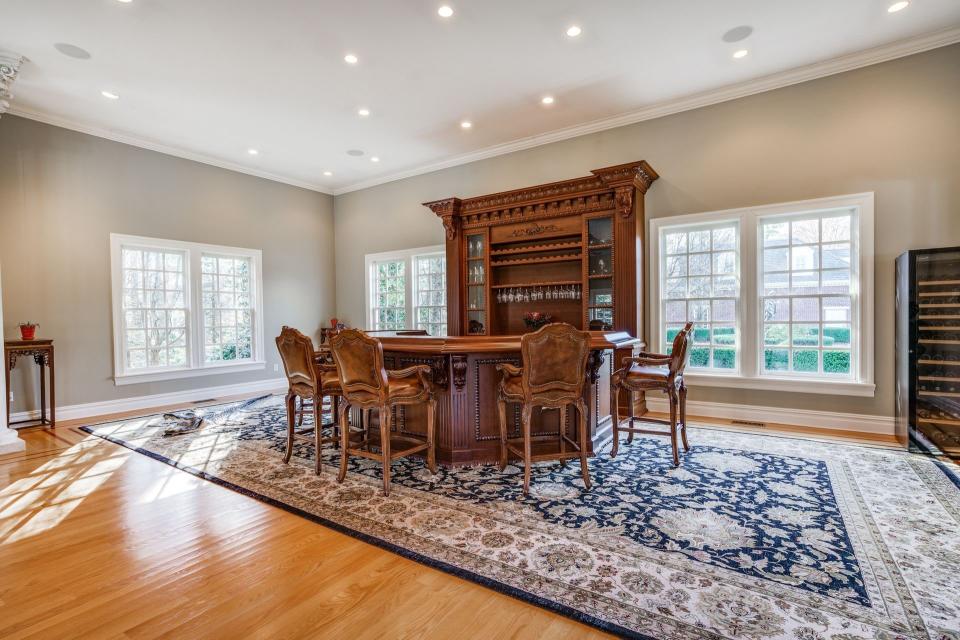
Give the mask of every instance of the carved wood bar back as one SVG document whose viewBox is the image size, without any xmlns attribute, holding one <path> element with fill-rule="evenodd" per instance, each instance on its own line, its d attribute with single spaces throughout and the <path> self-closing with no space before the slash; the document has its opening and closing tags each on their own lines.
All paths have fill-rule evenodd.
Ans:
<svg viewBox="0 0 960 640">
<path fill-rule="evenodd" d="M 451 198 L 425 203 L 442 221 L 446 236 L 448 335 L 512 335 L 528 332 L 527 315 L 536 311 L 584 330 L 625 331 L 636 336 L 643 336 L 642 309 L 644 287 L 640 270 L 645 227 L 644 194 L 659 175 L 643 160 L 591 171 L 591 176 L 465 199 Z"/>
</svg>

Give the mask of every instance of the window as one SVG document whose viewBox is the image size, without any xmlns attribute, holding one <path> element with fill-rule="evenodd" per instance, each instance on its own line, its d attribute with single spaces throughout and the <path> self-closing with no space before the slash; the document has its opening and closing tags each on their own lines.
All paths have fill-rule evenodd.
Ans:
<svg viewBox="0 0 960 640">
<path fill-rule="evenodd" d="M 689 364 L 692 369 L 735 370 L 738 366 L 737 310 L 739 300 L 739 244 L 738 225 L 735 221 L 670 230 L 661 236 L 664 272 L 663 316 L 665 324 L 666 352 L 670 350 L 674 338 L 687 320 L 695 322 Z"/>
<path fill-rule="evenodd" d="M 111 234 L 111 255 L 113 279 L 115 382 L 120 385 L 222 372 L 263 368 L 261 306 L 260 251 Z"/>
<path fill-rule="evenodd" d="M 442 245 L 418 249 L 366 255 L 367 281 L 367 325 L 375 330 L 424 329 L 431 335 L 442 336 L 447 334 L 445 255 Z"/>
<path fill-rule="evenodd" d="M 687 320 L 695 323 L 687 375 L 703 386 L 723 386 L 873 396 L 873 193 L 651 220 L 651 245 L 652 344 L 668 352 L 674 336 Z"/>
</svg>

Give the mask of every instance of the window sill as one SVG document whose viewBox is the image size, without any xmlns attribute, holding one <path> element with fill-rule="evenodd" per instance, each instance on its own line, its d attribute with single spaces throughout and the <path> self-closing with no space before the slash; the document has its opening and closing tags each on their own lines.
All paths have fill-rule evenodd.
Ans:
<svg viewBox="0 0 960 640">
<path fill-rule="evenodd" d="M 752 378 L 734 375 L 691 373 L 683 375 L 689 386 L 695 386 L 729 388 L 743 388 L 750 389 L 828 395 L 836 395 L 862 397 L 874 397 L 876 385 L 872 383 L 848 381 L 844 380 L 808 380 L 792 378 L 778 378 L 772 377 Z"/>
<path fill-rule="evenodd" d="M 114 376 L 115 386 L 121 386 L 169 380 L 252 371 L 265 369 L 266 365 L 265 361 L 253 361 L 233 364 L 219 365 L 210 365 L 200 368 L 180 369 L 164 371 L 158 371 L 118 375 Z"/>
</svg>

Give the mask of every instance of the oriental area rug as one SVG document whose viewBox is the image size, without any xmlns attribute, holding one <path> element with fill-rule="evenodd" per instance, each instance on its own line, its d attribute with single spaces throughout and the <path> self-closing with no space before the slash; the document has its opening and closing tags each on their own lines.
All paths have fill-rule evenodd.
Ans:
<svg viewBox="0 0 960 640">
<path fill-rule="evenodd" d="M 606 449 L 590 460 L 593 489 L 584 491 L 578 464 L 537 464 L 529 498 L 523 498 L 519 466 L 441 469 L 433 476 L 417 458 L 394 461 L 391 496 L 382 496 L 379 465 L 366 459 L 354 459 L 344 484 L 336 483 L 337 451 L 326 448 L 322 475 L 313 474 L 313 446 L 298 442 L 290 464 L 282 463 L 286 420 L 282 398 L 273 395 L 256 402 L 199 409 L 209 417 L 198 430 L 167 438 L 162 415 L 84 427 L 85 431 L 407 557 L 625 637 L 668 639 L 724 638 L 818 640 L 960 638 L 960 481 L 949 467 L 923 456 L 887 449 L 703 428 L 690 428 L 691 449 L 678 469 L 672 466 L 668 441 L 655 437 L 638 437 L 611 460 Z"/>
</svg>

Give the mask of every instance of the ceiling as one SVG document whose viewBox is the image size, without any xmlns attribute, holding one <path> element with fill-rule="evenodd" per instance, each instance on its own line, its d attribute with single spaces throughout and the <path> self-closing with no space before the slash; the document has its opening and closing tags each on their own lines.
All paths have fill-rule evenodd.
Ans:
<svg viewBox="0 0 960 640">
<path fill-rule="evenodd" d="M 322 191 L 338 193 L 429 170 L 756 91 L 960 40 L 960 3 L 956 0 L 915 0 L 903 11 L 888 13 L 892 0 L 808 0 L 801 2 L 758 0 L 603 0 L 137 0 L 1 0 L 0 47 L 27 57 L 13 91 L 12 113 Z M 63 42 L 89 51 L 89 59 L 68 58 L 53 46 Z M 753 26 L 752 35 L 738 42 L 725 42 L 723 34 L 740 25 Z M 455 10 L 449 19 L 437 15 L 441 3 Z M 571 24 L 583 28 L 579 38 L 565 35 Z M 343 59 L 350 52 L 360 59 L 352 66 Z M 550 107 L 540 103 L 545 94 L 556 98 Z M 732 53 L 747 48 L 749 55 L 735 60 Z"/>
</svg>

